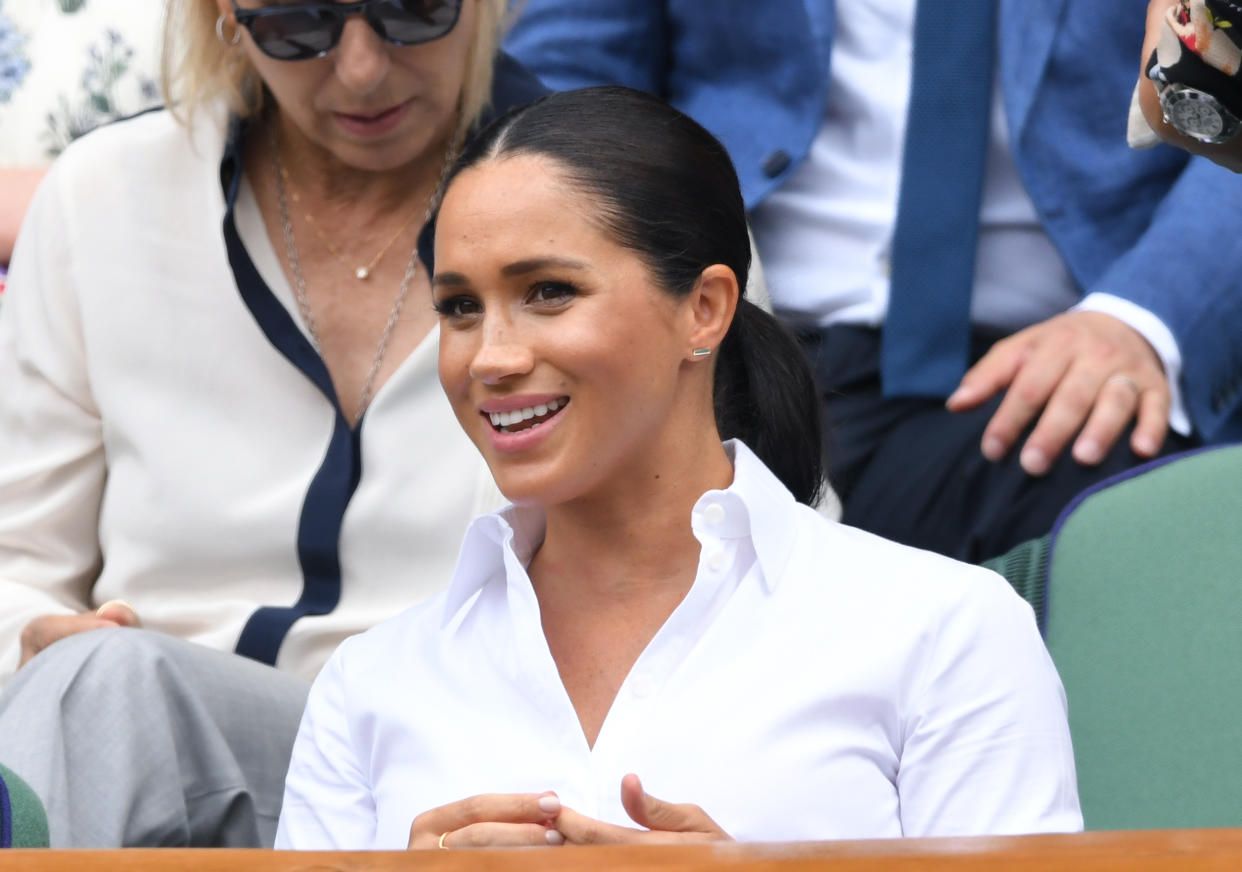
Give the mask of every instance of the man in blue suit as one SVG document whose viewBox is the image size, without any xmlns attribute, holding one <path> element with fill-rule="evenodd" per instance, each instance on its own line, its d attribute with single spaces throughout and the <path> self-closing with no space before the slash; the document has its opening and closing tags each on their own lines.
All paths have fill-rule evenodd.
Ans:
<svg viewBox="0 0 1242 872">
<path fill-rule="evenodd" d="M 1129 151 L 1124 136 L 1144 18 L 1125 0 L 926 0 L 739 0 L 525 0 L 506 47 L 555 89 L 622 83 L 663 96 L 722 138 L 737 164 L 775 308 L 804 340 L 824 390 L 832 481 L 845 503 L 845 521 L 906 542 L 977 561 L 1047 531 L 1064 504 L 1083 487 L 1165 451 L 1242 436 L 1242 300 L 1242 247 L 1231 227 L 1242 215 L 1242 187 L 1212 164 L 1168 148 Z M 943 121 L 971 92 L 979 121 L 973 158 L 951 151 L 974 135 Z M 960 296 L 961 327 L 937 327 L 921 308 L 947 296 Z M 967 269 L 939 265 L 955 238 L 967 243 Z M 970 190 L 967 206 L 933 202 L 942 190 Z M 948 344 L 948 366 L 923 360 L 935 343 Z M 921 285 L 920 271 L 942 279 L 941 286 Z M 967 6 L 974 19 L 944 23 Z"/>
</svg>

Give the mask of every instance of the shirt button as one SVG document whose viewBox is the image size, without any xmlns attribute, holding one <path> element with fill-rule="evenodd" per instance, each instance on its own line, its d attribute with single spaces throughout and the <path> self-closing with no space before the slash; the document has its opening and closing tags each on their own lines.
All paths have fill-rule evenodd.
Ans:
<svg viewBox="0 0 1242 872">
<path fill-rule="evenodd" d="M 709 554 L 706 561 L 709 569 L 714 572 L 719 572 L 725 567 L 725 555 L 723 550 L 717 550 Z"/>
<path fill-rule="evenodd" d="M 717 503 L 713 503 L 705 507 L 703 514 L 704 520 L 711 525 L 717 525 L 723 522 L 725 518 L 725 511 L 724 507 Z"/>
<path fill-rule="evenodd" d="M 792 161 L 790 156 L 785 150 L 776 150 L 769 154 L 765 159 L 762 165 L 763 172 L 769 178 L 775 178 L 781 175 L 790 165 Z"/>
</svg>

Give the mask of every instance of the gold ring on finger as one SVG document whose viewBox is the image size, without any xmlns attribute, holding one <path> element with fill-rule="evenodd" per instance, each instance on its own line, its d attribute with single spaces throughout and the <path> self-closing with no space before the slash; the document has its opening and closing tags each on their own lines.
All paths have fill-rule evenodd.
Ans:
<svg viewBox="0 0 1242 872">
<path fill-rule="evenodd" d="M 439 836 L 438 843 L 438 848 L 442 850 L 450 850 L 445 844 L 445 840 L 450 831 L 445 831 Z"/>
<path fill-rule="evenodd" d="M 1106 380 L 1106 384 L 1117 383 L 1123 384 L 1127 386 L 1137 395 L 1141 393 L 1141 389 L 1137 382 L 1125 374 L 1118 373 L 1111 376 Z"/>
</svg>

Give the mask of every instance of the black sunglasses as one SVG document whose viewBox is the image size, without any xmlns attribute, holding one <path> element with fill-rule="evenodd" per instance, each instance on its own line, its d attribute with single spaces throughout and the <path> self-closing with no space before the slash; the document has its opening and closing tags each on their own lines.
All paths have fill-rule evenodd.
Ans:
<svg viewBox="0 0 1242 872">
<path fill-rule="evenodd" d="M 237 23 L 248 29 L 256 45 L 268 56 L 280 60 L 303 60 L 324 56 L 339 43 L 347 17 L 361 13 L 376 33 L 387 42 L 403 46 L 433 41 L 447 35 L 456 25 L 463 0 L 358 0 L 344 3 L 322 2 L 270 5 L 252 9 L 241 8 L 232 0 Z"/>
</svg>

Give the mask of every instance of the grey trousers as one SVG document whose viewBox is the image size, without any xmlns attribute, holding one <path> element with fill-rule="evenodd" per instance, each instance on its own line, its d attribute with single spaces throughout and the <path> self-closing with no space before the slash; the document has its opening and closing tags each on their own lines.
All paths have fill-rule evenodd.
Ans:
<svg viewBox="0 0 1242 872">
<path fill-rule="evenodd" d="M 28 783 L 45 803 L 53 848 L 105 848 L 135 846 L 191 846 L 272 847 L 287 767 L 309 684 L 265 665 L 158 633 L 116 627 L 79 634 L 53 644 L 22 668 L 0 697 L 0 760 Z"/>
</svg>

